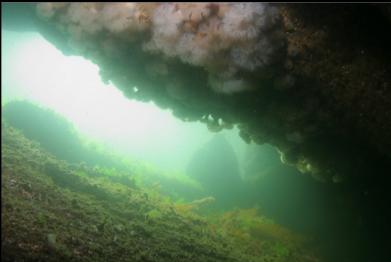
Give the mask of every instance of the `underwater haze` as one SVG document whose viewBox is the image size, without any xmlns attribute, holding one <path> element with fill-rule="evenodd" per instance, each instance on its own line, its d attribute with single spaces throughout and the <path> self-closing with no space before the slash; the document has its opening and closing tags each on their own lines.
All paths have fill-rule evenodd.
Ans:
<svg viewBox="0 0 391 262">
<path fill-rule="evenodd" d="M 121 92 L 111 84 L 107 85 L 100 80 L 97 66 L 80 57 L 72 56 L 66 57 L 58 50 L 37 33 L 24 33 L 2 30 L 3 41 L 2 46 L 2 105 L 14 100 L 26 100 L 32 102 L 41 107 L 49 108 L 66 118 L 88 139 L 94 139 L 114 150 L 152 163 L 170 171 L 184 171 L 187 162 L 199 145 L 207 142 L 213 136 L 204 125 L 195 123 L 185 123 L 172 116 L 169 110 L 161 110 L 152 103 L 143 103 L 126 99 Z M 245 143 L 238 138 L 236 130 L 226 134 L 236 146 L 240 153 Z"/>
<path fill-rule="evenodd" d="M 386 187 L 390 183 L 389 125 L 391 118 L 388 63 L 391 53 L 378 51 L 390 42 L 386 36 L 380 36 L 379 44 L 371 39 L 382 30 L 370 30 L 370 26 L 391 23 L 391 8 L 387 5 L 368 5 L 368 11 L 363 7 L 329 5 L 321 10 L 303 4 L 243 3 L 47 3 L 2 3 L 1 60 L 1 135 L 2 261 L 174 261 L 299 262 L 390 261 L 391 257 L 387 248 L 391 243 L 388 211 L 391 198 Z M 367 29 L 360 21 L 370 21 Z"/>
</svg>

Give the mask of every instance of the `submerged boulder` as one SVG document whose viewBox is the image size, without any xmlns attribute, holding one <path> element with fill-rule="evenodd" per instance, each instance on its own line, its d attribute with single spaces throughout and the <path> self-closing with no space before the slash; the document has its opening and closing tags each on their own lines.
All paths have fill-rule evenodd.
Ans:
<svg viewBox="0 0 391 262">
<path fill-rule="evenodd" d="M 200 182 L 204 187 L 208 195 L 210 194 L 216 198 L 216 204 L 223 206 L 231 206 L 238 201 L 241 197 L 239 193 L 241 189 L 242 182 L 240 177 L 238 161 L 234 151 L 232 147 L 224 136 L 220 135 L 215 135 L 212 139 L 196 152 L 194 154 L 187 167 L 187 171 L 188 175 Z"/>
</svg>

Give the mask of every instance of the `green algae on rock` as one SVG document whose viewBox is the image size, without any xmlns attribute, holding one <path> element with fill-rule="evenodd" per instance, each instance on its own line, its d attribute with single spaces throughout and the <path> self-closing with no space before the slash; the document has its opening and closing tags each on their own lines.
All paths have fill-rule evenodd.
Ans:
<svg viewBox="0 0 391 262">
<path fill-rule="evenodd" d="M 37 144 L 24 137 L 22 133 L 3 122 L 2 127 L 2 228 L 3 237 L 2 244 L 3 249 L 2 258 L 6 261 L 24 260 L 35 261 L 107 261 L 114 258 L 119 261 L 269 261 L 264 257 L 279 257 L 284 259 L 278 261 L 314 261 L 309 259 L 301 259 L 308 251 L 293 249 L 281 242 L 277 247 L 263 250 L 263 257 L 259 257 L 256 253 L 242 250 L 233 245 L 223 233 L 217 233 L 218 224 L 214 225 L 206 219 L 190 210 L 184 211 L 158 193 L 153 194 L 142 187 L 136 188 L 123 183 L 89 175 L 92 168 L 88 166 L 83 166 L 83 171 L 75 170 L 75 166 L 57 159 Z M 267 246 L 269 239 L 257 239 Z M 198 205 L 210 199 L 189 204 Z M 59 177 L 53 177 L 53 172 Z"/>
</svg>

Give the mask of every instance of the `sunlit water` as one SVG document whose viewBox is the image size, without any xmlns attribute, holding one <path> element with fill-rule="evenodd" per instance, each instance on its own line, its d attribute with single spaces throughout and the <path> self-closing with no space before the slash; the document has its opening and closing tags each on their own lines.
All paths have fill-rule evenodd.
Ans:
<svg viewBox="0 0 391 262">
<path fill-rule="evenodd" d="M 125 98 L 121 92 L 111 84 L 105 85 L 100 79 L 98 67 L 81 57 L 65 56 L 37 33 L 16 33 L 2 30 L 3 41 L 2 48 L 2 104 L 12 100 L 29 100 L 41 106 L 49 108 L 61 114 L 73 123 L 83 134 L 104 144 L 113 150 L 150 162 L 166 169 L 174 169 L 183 171 L 192 153 L 202 144 L 206 143 L 214 134 L 208 131 L 205 125 L 198 123 L 185 123 L 174 117 L 169 110 L 161 110 L 152 103 L 143 103 Z M 223 132 L 235 146 L 236 153 L 243 153 L 244 142 L 239 139 L 236 130 Z"/>
</svg>

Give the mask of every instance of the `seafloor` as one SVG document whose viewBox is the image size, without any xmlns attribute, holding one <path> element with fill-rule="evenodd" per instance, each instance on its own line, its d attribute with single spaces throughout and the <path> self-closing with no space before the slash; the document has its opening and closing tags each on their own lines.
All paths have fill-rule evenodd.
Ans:
<svg viewBox="0 0 391 262">
<path fill-rule="evenodd" d="M 83 165 L 74 165 L 59 160 L 41 148 L 39 144 L 28 139 L 18 130 L 4 123 L 2 123 L 2 160 L 1 164 L 2 188 L 2 261 L 322 261 L 310 251 L 310 240 L 278 225 L 258 214 L 256 209 L 239 209 L 217 214 L 202 215 L 199 202 L 189 203 L 178 203 L 160 193 L 157 187 L 147 188 L 133 178 L 119 179 L 113 171 L 109 176 L 99 169 Z"/>
</svg>

